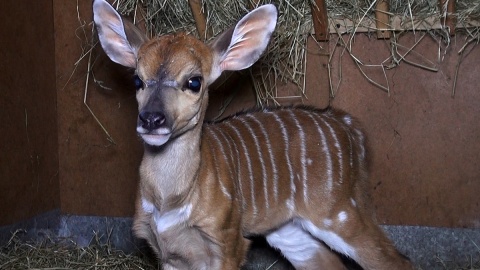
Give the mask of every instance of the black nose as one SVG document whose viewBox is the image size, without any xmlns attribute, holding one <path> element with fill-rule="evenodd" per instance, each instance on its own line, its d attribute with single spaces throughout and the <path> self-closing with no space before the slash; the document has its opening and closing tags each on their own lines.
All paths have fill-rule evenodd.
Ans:
<svg viewBox="0 0 480 270">
<path fill-rule="evenodd" d="M 159 112 L 152 112 L 144 111 L 139 114 L 139 118 L 141 122 L 143 128 L 144 128 L 150 131 L 160 128 L 165 121 L 165 116 L 163 113 Z"/>
</svg>

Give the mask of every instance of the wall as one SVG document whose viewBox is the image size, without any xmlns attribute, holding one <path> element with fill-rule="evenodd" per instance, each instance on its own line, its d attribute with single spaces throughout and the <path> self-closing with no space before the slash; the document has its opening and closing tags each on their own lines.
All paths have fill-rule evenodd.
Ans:
<svg viewBox="0 0 480 270">
<path fill-rule="evenodd" d="M 428 37 L 423 39 L 415 48 L 416 55 L 411 53 L 406 60 L 424 65 L 435 65 L 439 71 L 433 72 L 402 62 L 399 66 L 384 72 L 378 65 L 390 56 L 390 41 L 378 40 L 365 34 L 357 34 L 353 42 L 352 53 L 364 64 L 363 71 L 374 80 L 390 87 L 390 93 L 386 93 L 366 80 L 348 53 L 344 52 L 342 47 L 335 47 L 337 36 L 332 36 L 330 44 L 309 42 L 307 73 L 307 98 L 302 102 L 324 107 L 325 92 L 329 92 L 327 70 L 328 56 L 321 56 L 326 47 L 332 54 L 330 65 L 335 96 L 329 105 L 347 111 L 360 120 L 368 137 L 370 164 L 370 179 L 372 186 L 372 196 L 379 223 L 390 225 L 409 225 L 480 228 L 480 200 L 477 193 L 480 188 L 480 123 L 477 118 L 480 113 L 479 71 L 480 47 L 467 47 L 463 60 L 457 53 L 465 43 L 465 36 L 459 35 L 453 38 L 442 61 L 438 61 L 438 42 Z M 425 32 L 404 34 L 398 42 L 408 48 L 416 43 Z M 231 106 L 230 110 L 235 111 L 245 107 L 245 94 L 238 97 L 242 102 Z M 282 86 L 279 91 L 281 96 L 288 96 L 292 94 L 291 86 Z M 459 65 L 456 92 L 452 98 L 453 83 L 457 65 Z M 430 64 L 425 59 L 432 60 Z"/>
<path fill-rule="evenodd" d="M 362 121 L 370 142 L 372 162 L 371 171 L 371 181 L 374 187 L 373 192 L 379 220 L 386 224 L 400 224 L 480 228 L 480 201 L 478 195 L 480 188 L 480 123 L 478 119 L 480 112 L 480 82 L 478 62 L 480 58 L 480 47 L 476 46 L 461 62 L 458 52 L 467 40 L 463 35 L 453 37 L 442 62 L 438 64 L 438 43 L 428 36 L 420 42 L 415 51 L 438 65 L 438 72 L 432 72 L 402 62 L 398 67 L 386 72 L 391 89 L 389 95 L 367 82 L 347 54 L 340 60 L 339 49 L 334 57 L 334 75 L 341 63 L 343 70 L 343 81 L 331 105 L 346 109 Z M 362 35 L 357 35 L 353 44 L 353 52 L 365 64 L 377 64 L 387 59 L 389 52 L 389 43 Z M 419 40 L 424 33 L 418 31 L 415 36 L 411 33 L 401 38 L 400 43 L 409 47 Z M 377 68 L 363 68 L 371 77 L 382 83 L 383 72 Z M 459 63 L 459 68 L 455 96 L 451 97 L 456 67 Z M 424 60 L 412 54 L 407 60 L 427 65 Z M 466 52 L 473 47 L 468 46 Z"/>
<path fill-rule="evenodd" d="M 137 168 L 140 162 L 142 150 L 141 144 L 135 133 L 136 110 L 135 91 L 131 83 L 132 73 L 108 60 L 98 45 L 91 56 L 91 63 L 95 63 L 89 78 L 87 102 L 105 129 L 109 132 L 115 143 L 110 142 L 106 134 L 83 103 L 89 58 L 86 54 L 86 37 L 90 38 L 92 30 L 92 1 L 53 0 L 56 40 L 55 41 L 56 49 L 55 53 L 58 106 L 58 124 L 59 174 L 61 209 L 63 213 L 82 215 L 130 216 L 133 212 L 133 205 L 138 177 Z M 103 82 L 108 89 L 102 88 L 93 78 Z M 74 64 L 80 59 L 82 59 L 75 68 Z"/>
<path fill-rule="evenodd" d="M 114 140 L 113 144 L 83 103 L 87 73 L 88 54 L 81 59 L 84 36 L 91 33 L 91 1 L 54 0 L 29 3 L 29 10 L 11 1 L 2 2 L 2 19 L 8 27 L 1 29 L 2 39 L 1 90 L 1 104 L 0 119 L 3 124 L 1 140 L 0 223 L 7 224 L 55 208 L 60 208 L 63 214 L 87 215 L 132 216 L 138 178 L 137 170 L 142 154 L 142 146 L 135 133 L 136 110 L 135 95 L 131 82 L 132 72 L 109 61 L 98 47 L 94 49 L 91 60 L 95 64 L 89 78 L 87 101 L 95 114 Z M 477 46 L 460 65 L 457 92 L 454 98 L 449 97 L 458 57 L 456 53 L 463 44 L 459 35 L 435 74 L 403 63 L 398 67 L 387 72 L 391 88 L 390 96 L 366 81 L 347 55 L 339 57 L 340 49 L 332 58 L 333 74 L 341 68 L 343 73 L 340 86 L 331 104 L 349 111 L 363 123 L 370 144 L 372 192 L 380 223 L 391 224 L 466 227 L 479 227 L 480 208 L 476 193 L 480 189 L 479 142 L 480 127 L 473 117 L 479 114 L 478 70 L 476 63 L 480 56 L 480 50 Z M 307 78 L 308 89 L 306 103 L 323 106 L 327 104 L 327 56 L 323 56 L 314 43 L 310 43 Z M 227 109 L 226 114 L 250 107 L 255 104 L 252 90 L 247 86 L 237 88 L 232 86 L 249 82 L 244 76 L 237 81 L 212 93 L 209 117 L 216 117 L 225 98 L 235 93 L 233 101 Z M 353 46 L 356 55 L 366 63 L 380 63 L 387 57 L 389 44 L 361 34 L 356 37 Z M 436 59 L 435 43 L 427 39 L 416 50 L 430 59 Z M 368 68 L 368 73 L 378 79 L 384 73 Z M 410 34 L 401 40 L 412 44 L 414 37 Z M 288 93 L 290 88 L 285 85 L 279 92 Z M 73 65 L 81 58 L 77 67 Z M 25 35 L 17 35 L 24 30 Z"/>
<path fill-rule="evenodd" d="M 0 70 L 0 225 L 10 224 L 59 207 L 57 125 L 55 78 L 54 39 L 52 2 L 48 0 L 27 1 L 7 0 L 2 0 L 0 6 Z"/>
</svg>

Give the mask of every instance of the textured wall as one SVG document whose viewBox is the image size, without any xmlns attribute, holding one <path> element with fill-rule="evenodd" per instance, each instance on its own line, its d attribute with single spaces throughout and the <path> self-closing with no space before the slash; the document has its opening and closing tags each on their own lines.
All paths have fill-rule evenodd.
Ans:
<svg viewBox="0 0 480 270">
<path fill-rule="evenodd" d="M 407 60 L 426 65 L 425 58 L 437 64 L 438 72 L 432 72 L 402 62 L 399 67 L 386 71 L 391 93 L 387 94 L 367 81 L 349 56 L 339 46 L 335 51 L 333 46 L 336 37 L 332 37 L 330 51 L 334 53 L 332 57 L 332 80 L 336 93 L 330 104 L 335 107 L 344 109 L 360 120 L 369 139 L 370 171 L 373 198 L 379 222 L 383 224 L 459 227 L 480 228 L 480 200 L 477 193 L 480 188 L 480 123 L 477 118 L 480 113 L 479 71 L 480 47 L 476 47 L 460 62 L 455 97 L 451 97 L 456 67 L 460 59 L 457 53 L 464 44 L 465 38 L 459 34 L 452 42 L 442 62 L 438 63 L 438 44 L 433 39 L 425 38 L 414 48 L 418 55 L 411 54 Z M 324 98 L 315 98 L 312 103 L 323 107 L 328 80 L 325 64 L 328 59 L 320 54 L 310 42 L 307 75 L 307 103 L 312 101 L 312 96 L 319 95 Z M 389 58 L 389 43 L 360 33 L 355 38 L 352 49 L 354 55 L 366 65 L 377 65 Z M 364 72 L 371 78 L 386 85 L 384 73 L 380 67 L 363 67 Z M 411 32 L 400 39 L 400 43 L 406 46 L 413 46 L 424 33 L 420 32 L 415 37 Z M 279 93 L 285 97 L 292 93 L 290 87 L 284 87 Z M 244 100 L 237 109 L 246 106 Z M 234 105 L 232 111 L 237 110 Z"/>
<path fill-rule="evenodd" d="M 133 73 L 109 61 L 99 46 L 92 52 L 91 63 L 95 62 L 88 87 L 87 102 L 99 120 L 112 137 L 116 144 L 111 143 L 102 129 L 83 103 L 89 56 L 83 57 L 75 70 L 74 63 L 84 55 L 82 48 L 86 36 L 90 38 L 92 29 L 92 1 L 53 0 L 56 38 L 55 43 L 56 49 L 55 53 L 58 103 L 58 123 L 59 173 L 61 208 L 62 212 L 81 215 L 95 215 L 128 216 L 133 213 L 133 200 L 135 196 L 138 176 L 137 169 L 140 161 L 142 148 L 135 132 L 136 111 L 135 90 L 131 83 Z M 104 82 L 105 89 L 94 83 L 93 77 Z M 79 27 L 85 25 L 84 29 Z"/>
<path fill-rule="evenodd" d="M 54 208 L 60 208 L 63 213 L 81 215 L 132 216 L 138 178 L 137 170 L 142 154 L 142 146 L 135 133 L 136 106 L 131 77 L 132 72 L 110 62 L 99 48 L 95 49 L 91 60 L 95 62 L 93 76 L 111 89 L 104 89 L 90 79 L 87 99 L 92 109 L 117 144 L 112 144 L 83 103 L 88 57 L 84 57 L 76 69 L 73 64 L 82 56 L 82 23 L 88 36 L 91 30 L 91 1 L 77 1 L 53 0 L 53 14 L 51 1 L 37 1 L 26 9 L 10 0 L 1 2 L 2 23 L 11 27 L 1 27 L 3 61 L 0 65 L 1 103 L 0 119 L 2 123 L 0 173 L 0 223 L 5 224 Z M 380 223 L 397 224 L 466 227 L 479 227 L 480 206 L 476 191 L 480 190 L 479 145 L 480 124 L 473 119 L 479 112 L 480 93 L 476 87 L 479 83 L 477 63 L 480 56 L 480 48 L 476 48 L 465 58 L 460 67 L 456 97 L 451 99 L 450 95 L 459 46 L 454 42 L 436 74 L 402 63 L 400 67 L 387 71 L 391 89 L 390 96 L 367 82 L 347 55 L 339 56 L 341 50 L 337 50 L 332 62 L 334 74 L 342 66 L 342 82 L 331 105 L 346 109 L 363 122 L 370 143 L 372 192 Z M 319 55 L 314 43 L 310 43 L 307 78 L 307 103 L 325 106 L 327 89 L 327 57 Z M 225 114 L 251 107 L 255 104 L 252 89 L 243 85 L 248 80 L 241 76 L 237 81 L 212 93 L 209 117 L 216 117 L 226 97 L 236 94 Z M 389 50 L 388 43 L 358 35 L 353 43 L 355 54 L 365 63 L 379 63 L 386 58 Z M 430 59 L 436 59 L 435 43 L 426 39 L 416 50 Z M 380 80 L 384 74 L 379 70 L 368 68 L 368 74 Z M 413 43 L 413 35 L 406 35 L 401 42 Z M 279 91 L 287 95 L 291 92 L 287 86 Z"/>
<path fill-rule="evenodd" d="M 361 120 L 369 138 L 372 159 L 371 170 L 371 181 L 374 188 L 373 192 L 379 220 L 383 223 L 417 225 L 460 227 L 480 227 L 480 209 L 478 192 L 480 188 L 480 123 L 478 119 L 480 112 L 479 69 L 480 47 L 476 46 L 463 60 L 459 67 L 455 98 L 451 97 L 456 66 L 459 61 L 458 52 L 463 45 L 466 39 L 460 35 L 453 39 L 444 60 L 438 66 L 439 72 L 432 72 L 403 63 L 397 68 L 387 71 L 387 75 L 391 89 L 389 96 L 366 81 L 348 55 L 333 63 L 337 69 L 341 60 L 343 69 L 343 82 L 332 104 L 349 111 Z M 357 35 L 353 47 L 354 54 L 366 64 L 378 64 L 388 57 L 389 48 L 387 43 L 373 39 L 368 39 L 366 35 Z M 438 56 L 438 44 L 427 36 L 415 49 L 421 55 L 435 63 Z M 400 39 L 401 44 L 411 46 L 424 34 L 420 32 L 415 36 L 408 34 Z M 369 76 L 382 83 L 383 73 L 379 68 L 364 68 Z M 421 58 L 410 55 L 408 60 L 426 64 Z M 332 59 L 339 59 L 337 54 Z"/>
<path fill-rule="evenodd" d="M 57 137 L 54 43 L 52 0 L 25 1 L 9 0 L 2 0 L 0 4 L 0 71 L 0 207 L 0 226 L 22 220 L 49 210 L 59 207 Z"/>
</svg>

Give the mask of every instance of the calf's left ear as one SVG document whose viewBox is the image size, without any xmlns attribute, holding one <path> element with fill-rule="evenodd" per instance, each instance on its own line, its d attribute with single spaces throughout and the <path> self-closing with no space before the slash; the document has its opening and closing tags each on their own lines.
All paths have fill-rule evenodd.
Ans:
<svg viewBox="0 0 480 270">
<path fill-rule="evenodd" d="M 215 62 L 213 68 L 219 73 L 226 70 L 241 70 L 249 67 L 255 63 L 266 49 L 277 22 L 277 10 L 275 6 L 271 4 L 266 4 L 255 9 L 246 15 L 233 27 L 227 30 L 221 34 L 210 43 L 211 48 L 213 49 Z"/>
</svg>

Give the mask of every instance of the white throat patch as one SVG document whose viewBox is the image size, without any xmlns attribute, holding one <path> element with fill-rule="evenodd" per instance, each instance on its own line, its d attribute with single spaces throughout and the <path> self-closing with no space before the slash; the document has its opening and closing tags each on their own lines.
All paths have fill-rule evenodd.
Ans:
<svg viewBox="0 0 480 270">
<path fill-rule="evenodd" d="M 172 227 L 180 224 L 186 222 L 189 218 L 191 214 L 192 208 L 192 204 L 188 204 L 181 207 L 170 210 L 162 213 L 158 211 L 158 209 L 151 203 L 144 198 L 142 198 L 142 207 L 145 212 L 153 214 L 153 219 L 156 225 L 157 231 L 159 234 L 166 231 Z"/>
</svg>

